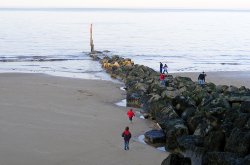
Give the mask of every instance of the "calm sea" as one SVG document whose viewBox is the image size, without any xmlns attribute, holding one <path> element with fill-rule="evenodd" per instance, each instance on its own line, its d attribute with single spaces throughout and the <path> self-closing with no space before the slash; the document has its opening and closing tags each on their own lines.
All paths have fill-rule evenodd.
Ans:
<svg viewBox="0 0 250 165">
<path fill-rule="evenodd" d="M 133 59 L 137 63 L 146 65 L 158 71 L 160 61 L 168 64 L 170 72 L 190 72 L 213 71 L 250 71 L 250 11 L 200 10 L 138 10 L 122 9 L 124 10 L 107 9 L 18 9 L 0 9 L 0 72 L 14 72 L 43 73 L 61 76 L 95 79 L 108 79 L 98 63 L 91 60 L 87 55 L 90 49 L 89 44 L 89 25 L 93 22 L 94 42 L 96 50 L 109 50 L 114 54 Z"/>
</svg>

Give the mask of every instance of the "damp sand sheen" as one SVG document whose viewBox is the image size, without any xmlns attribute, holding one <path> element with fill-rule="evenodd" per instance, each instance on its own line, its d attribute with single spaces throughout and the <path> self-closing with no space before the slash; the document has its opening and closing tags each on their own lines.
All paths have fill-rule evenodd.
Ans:
<svg viewBox="0 0 250 165">
<path fill-rule="evenodd" d="M 0 75 L 0 92 L 1 98 L 0 103 L 1 107 L 0 114 L 0 122 L 1 126 L 0 133 L 0 164 L 23 165 L 53 165 L 57 164 L 64 165 L 77 165 L 82 164 L 95 165 L 99 164 L 106 165 L 130 165 L 145 164 L 143 165 L 161 164 L 162 160 L 166 158 L 168 153 L 157 150 L 134 139 L 131 142 L 129 151 L 123 151 L 123 140 L 120 135 L 126 125 L 130 127 L 133 137 L 138 137 L 153 126 L 151 122 L 136 117 L 133 124 L 130 124 L 127 119 L 126 112 L 127 108 L 115 105 L 115 103 L 120 101 L 124 91 L 120 90 L 120 84 L 106 81 L 76 79 L 56 77 L 53 77 L 41 74 L 4 73 Z"/>
</svg>

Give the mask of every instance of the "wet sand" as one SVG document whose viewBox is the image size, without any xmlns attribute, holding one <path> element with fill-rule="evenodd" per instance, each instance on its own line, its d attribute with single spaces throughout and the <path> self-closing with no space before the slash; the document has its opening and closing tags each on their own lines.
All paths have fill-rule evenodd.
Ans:
<svg viewBox="0 0 250 165">
<path fill-rule="evenodd" d="M 135 118 L 134 123 L 130 125 L 126 115 L 126 108 L 117 106 L 113 104 L 125 98 L 125 91 L 120 90 L 121 85 L 105 81 L 75 79 L 55 77 L 39 74 L 4 73 L 0 75 L 0 160 L 0 164 L 23 165 L 77 165 L 81 164 L 88 165 L 144 165 L 161 164 L 162 160 L 166 158 L 168 153 L 161 152 L 150 146 L 141 143 L 137 141 L 137 137 L 153 127 L 153 123 L 139 118 Z M 206 81 L 221 84 L 250 87 L 250 72 L 210 72 L 205 74 L 207 74 Z M 130 126 L 133 137 L 131 142 L 129 151 L 123 151 L 123 141 L 121 137 L 121 133 L 125 126 Z M 175 75 L 191 77 L 196 82 L 199 73 L 179 73 Z"/>
<path fill-rule="evenodd" d="M 206 82 L 212 82 L 216 84 L 217 85 L 233 85 L 238 87 L 243 86 L 250 88 L 250 71 L 238 72 L 240 71 L 233 71 L 231 72 L 206 72 Z M 184 73 L 177 73 L 171 74 L 175 76 L 179 76 L 190 77 L 193 81 L 197 81 L 197 79 L 200 73 L 191 72 L 188 72 Z"/>
<path fill-rule="evenodd" d="M 39 74 L 20 74 L 13 73 L 7 74 L 0 74 L 0 160 L 0 164 L 7 165 L 89 165 L 144 165 L 161 164 L 162 160 L 167 157 L 167 153 L 161 152 L 152 147 L 136 141 L 137 137 L 154 126 L 151 122 L 143 119 L 135 118 L 134 123 L 131 125 L 127 119 L 125 107 L 119 107 L 113 104 L 126 97 L 124 91 L 119 90 L 121 85 L 112 83 L 112 82 L 55 77 Z M 123 151 L 123 141 L 121 134 L 125 126 L 130 126 L 133 137 L 131 142 L 129 151 Z"/>
</svg>

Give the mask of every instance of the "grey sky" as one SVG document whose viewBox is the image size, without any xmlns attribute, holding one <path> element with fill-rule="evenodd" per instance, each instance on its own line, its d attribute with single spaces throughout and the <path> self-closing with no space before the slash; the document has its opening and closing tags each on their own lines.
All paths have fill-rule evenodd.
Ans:
<svg viewBox="0 0 250 165">
<path fill-rule="evenodd" d="M 250 0 L 1 0 L 0 3 L 0 7 L 106 7 L 133 8 L 207 8 L 205 9 L 210 8 L 217 9 L 215 8 L 230 9 L 250 9 Z"/>
</svg>

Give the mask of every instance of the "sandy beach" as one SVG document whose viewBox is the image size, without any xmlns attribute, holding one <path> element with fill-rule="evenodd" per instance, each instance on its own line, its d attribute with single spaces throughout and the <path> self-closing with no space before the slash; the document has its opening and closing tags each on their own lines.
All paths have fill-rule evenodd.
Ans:
<svg viewBox="0 0 250 165">
<path fill-rule="evenodd" d="M 232 71 L 230 72 L 206 72 L 206 82 L 212 82 L 216 84 L 217 85 L 233 85 L 237 87 L 244 86 L 248 88 L 250 88 L 250 72 L 246 71 Z M 190 77 L 193 81 L 197 81 L 197 79 L 200 73 L 196 72 L 188 72 L 184 73 L 177 73 L 171 74 L 175 76 L 179 76 Z"/>
<path fill-rule="evenodd" d="M 141 143 L 137 141 L 137 137 L 154 126 L 151 121 L 135 118 L 134 123 L 130 124 L 127 119 L 126 113 L 127 107 L 119 107 L 114 104 L 125 97 L 125 91 L 120 90 L 121 84 L 106 81 L 75 79 L 56 77 L 40 74 L 1 73 L 0 76 L 0 138 L 0 164 L 21 165 L 77 165 L 81 164 L 88 165 L 144 165 L 161 164 L 162 160 L 166 158 L 168 153 L 160 151 L 150 146 Z M 217 84 L 223 84 L 249 87 L 250 76 L 249 72 L 209 72 L 205 81 Z M 125 126 L 129 126 L 133 135 L 129 151 L 123 151 L 123 141 L 121 134 Z M 191 77 L 195 82 L 199 73 L 179 73 L 174 75 L 186 76 Z"/>
<path fill-rule="evenodd" d="M 4 73 L 0 75 L 0 152 L 0 164 L 5 165 L 94 165 L 144 165 L 161 164 L 162 160 L 167 157 L 167 153 L 162 152 L 152 147 L 136 141 L 138 136 L 142 134 L 154 126 L 151 122 L 143 119 L 135 118 L 134 123 L 130 124 L 127 119 L 126 112 L 127 108 L 123 107 L 118 107 L 114 103 L 119 101 L 125 97 L 125 92 L 120 89 L 120 84 L 104 81 L 63 78 L 37 74 Z M 123 141 L 121 134 L 126 126 L 130 126 L 133 137 L 129 151 L 123 151 Z"/>
</svg>

